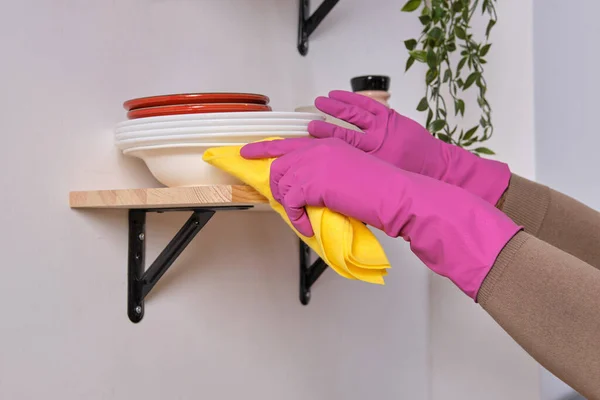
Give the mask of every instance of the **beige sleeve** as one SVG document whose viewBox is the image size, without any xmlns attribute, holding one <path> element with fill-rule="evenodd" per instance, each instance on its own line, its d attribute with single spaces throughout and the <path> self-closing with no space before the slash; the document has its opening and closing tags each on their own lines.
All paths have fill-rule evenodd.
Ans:
<svg viewBox="0 0 600 400">
<path fill-rule="evenodd" d="M 518 224 L 524 226 L 526 232 L 600 269 L 600 213 L 566 195 L 539 184 L 513 174 L 509 187 L 498 207 Z"/>
<path fill-rule="evenodd" d="M 478 296 L 478 302 L 514 340 L 518 343 L 537 361 L 588 399 L 600 399 L 600 271 L 577 258 L 525 232 L 519 232 L 505 247 L 483 283 Z"/>
</svg>

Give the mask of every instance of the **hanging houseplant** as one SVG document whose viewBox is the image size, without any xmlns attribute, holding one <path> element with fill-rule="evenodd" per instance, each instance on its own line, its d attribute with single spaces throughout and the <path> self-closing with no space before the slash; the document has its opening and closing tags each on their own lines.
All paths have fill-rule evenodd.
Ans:
<svg viewBox="0 0 600 400">
<path fill-rule="evenodd" d="M 487 83 L 484 74 L 485 58 L 491 47 L 489 40 L 490 33 L 497 20 L 495 5 L 496 0 L 409 0 L 401 10 L 407 12 L 420 11 L 419 19 L 423 29 L 418 39 L 409 39 L 404 42 L 409 54 L 406 64 L 406 72 L 416 61 L 426 64 L 428 69 L 425 75 L 426 90 L 424 96 L 418 103 L 417 110 L 427 113 L 426 126 L 430 132 L 441 140 L 468 149 L 476 154 L 495 154 L 488 148 L 481 145 L 493 135 L 493 128 L 490 105 L 486 97 Z M 451 121 L 456 119 L 461 120 L 465 113 L 464 94 L 470 90 L 476 90 L 480 116 L 479 123 L 468 130 Z M 471 25 L 472 18 L 480 15 L 488 19 L 483 41 L 475 41 Z M 449 113 L 453 113 L 449 120 Z"/>
</svg>

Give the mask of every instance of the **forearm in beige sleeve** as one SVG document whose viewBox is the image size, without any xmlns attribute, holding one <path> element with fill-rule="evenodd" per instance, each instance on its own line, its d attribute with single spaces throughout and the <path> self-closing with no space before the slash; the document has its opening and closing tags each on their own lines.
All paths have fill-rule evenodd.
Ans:
<svg viewBox="0 0 600 400">
<path fill-rule="evenodd" d="M 478 295 L 478 302 L 516 342 L 541 364 L 588 399 L 600 399 L 600 271 L 577 258 L 525 232 L 520 232 L 505 247 L 483 283 Z"/>
<path fill-rule="evenodd" d="M 570 197 L 542 185 L 513 174 L 509 187 L 499 208 L 518 224 L 524 226 L 526 232 L 600 269 L 600 213 Z"/>
</svg>

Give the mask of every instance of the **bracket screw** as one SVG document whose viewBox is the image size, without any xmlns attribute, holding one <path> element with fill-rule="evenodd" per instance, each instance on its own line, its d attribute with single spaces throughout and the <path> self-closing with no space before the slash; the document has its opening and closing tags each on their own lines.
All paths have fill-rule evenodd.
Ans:
<svg viewBox="0 0 600 400">
<path fill-rule="evenodd" d="M 145 235 L 144 233 L 140 233 L 138 236 L 139 240 L 142 241 L 145 239 Z"/>
<path fill-rule="evenodd" d="M 135 313 L 137 314 L 141 314 L 142 310 L 142 307 L 140 306 L 136 306 L 135 309 Z"/>
</svg>

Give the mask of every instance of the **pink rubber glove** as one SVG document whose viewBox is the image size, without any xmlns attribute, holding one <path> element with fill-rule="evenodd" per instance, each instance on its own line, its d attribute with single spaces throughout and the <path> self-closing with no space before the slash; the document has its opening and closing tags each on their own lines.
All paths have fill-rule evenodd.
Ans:
<svg viewBox="0 0 600 400">
<path fill-rule="evenodd" d="M 465 150 L 435 138 L 423 127 L 415 121 L 403 116 L 371 98 L 355 93 L 343 91 L 331 91 L 328 97 L 318 97 L 314 105 L 323 112 L 353 124 L 363 130 L 365 134 L 320 121 L 310 122 L 308 129 L 311 135 L 318 138 L 336 137 L 399 168 L 431 177 L 462 188 L 482 198 L 494 206 L 508 187 L 511 174 L 507 164 L 481 158 Z"/>
<path fill-rule="evenodd" d="M 271 165 L 270 184 L 273 197 L 283 205 L 290 219 L 299 232 L 306 236 L 312 236 L 313 232 L 304 206 L 322 206 L 371 225 L 394 237 L 400 236 L 410 243 L 412 251 L 433 271 L 449 278 L 471 298 L 476 299 L 478 290 L 501 250 L 520 228 L 501 212 L 481 199 L 457 187 L 417 174 L 402 170 L 359 150 L 336 138 L 318 140 L 302 138 L 253 143 L 242 147 L 241 155 L 248 159 L 278 157 Z"/>
</svg>

